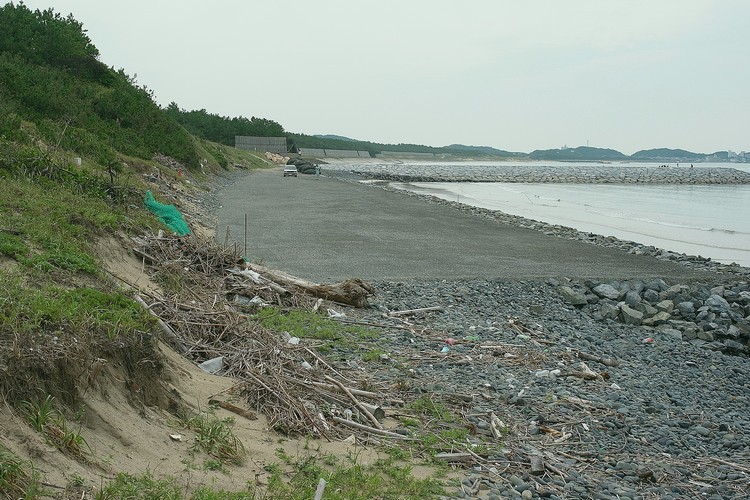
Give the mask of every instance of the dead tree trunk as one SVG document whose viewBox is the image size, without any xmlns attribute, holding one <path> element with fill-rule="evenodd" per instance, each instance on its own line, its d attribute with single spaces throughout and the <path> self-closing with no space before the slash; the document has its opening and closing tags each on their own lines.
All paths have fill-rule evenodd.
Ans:
<svg viewBox="0 0 750 500">
<path fill-rule="evenodd" d="M 356 307 L 364 307 L 368 305 L 367 297 L 374 293 L 374 288 L 368 283 L 360 279 L 354 278 L 338 283 L 326 285 L 306 281 L 277 270 L 271 270 L 253 263 L 250 268 L 271 280 L 288 288 L 292 288 L 307 294 L 327 300 Z"/>
</svg>

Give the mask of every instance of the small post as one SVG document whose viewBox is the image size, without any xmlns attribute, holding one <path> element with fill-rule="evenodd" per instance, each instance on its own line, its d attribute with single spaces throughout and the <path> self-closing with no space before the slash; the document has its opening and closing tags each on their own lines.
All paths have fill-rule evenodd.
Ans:
<svg viewBox="0 0 750 500">
<path fill-rule="evenodd" d="M 243 258 L 247 259 L 247 213 L 245 213 L 244 216 L 244 247 Z"/>
</svg>

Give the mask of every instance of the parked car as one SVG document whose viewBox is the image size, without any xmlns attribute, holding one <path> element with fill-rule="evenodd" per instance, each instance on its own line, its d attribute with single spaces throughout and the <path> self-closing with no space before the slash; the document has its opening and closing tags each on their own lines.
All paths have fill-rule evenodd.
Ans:
<svg viewBox="0 0 750 500">
<path fill-rule="evenodd" d="M 283 175 L 284 177 L 288 176 L 292 176 L 297 177 L 298 173 L 297 167 L 294 165 L 286 165 L 283 171 Z"/>
</svg>

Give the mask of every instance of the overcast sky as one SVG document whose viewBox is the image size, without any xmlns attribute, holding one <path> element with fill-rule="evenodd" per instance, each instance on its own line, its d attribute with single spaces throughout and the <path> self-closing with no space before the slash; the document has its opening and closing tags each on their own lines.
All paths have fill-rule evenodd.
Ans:
<svg viewBox="0 0 750 500">
<path fill-rule="evenodd" d="M 278 121 L 287 131 L 311 134 L 334 134 L 385 143 L 414 143 L 438 146 L 459 143 L 517 151 L 586 145 L 613 148 L 626 154 L 657 147 L 680 148 L 698 152 L 750 149 L 750 0 L 377 0 L 262 0 L 139 0 L 117 1 L 83 0 L 25 0 L 27 7 L 54 10 L 81 21 L 105 63 L 138 78 L 137 82 L 153 90 L 158 103 L 164 106 L 174 101 L 185 110 L 202 109 L 225 116 L 256 116 Z"/>
</svg>

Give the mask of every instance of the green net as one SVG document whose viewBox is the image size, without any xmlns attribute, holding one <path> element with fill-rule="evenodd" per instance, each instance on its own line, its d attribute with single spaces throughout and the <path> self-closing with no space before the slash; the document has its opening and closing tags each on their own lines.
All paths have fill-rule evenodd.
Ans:
<svg viewBox="0 0 750 500">
<path fill-rule="evenodd" d="M 191 232 L 180 211 L 172 205 L 161 204 L 155 200 L 150 190 L 145 193 L 144 202 L 147 209 L 154 214 L 167 226 L 171 229 L 179 236 L 184 236 L 191 233 Z"/>
</svg>

